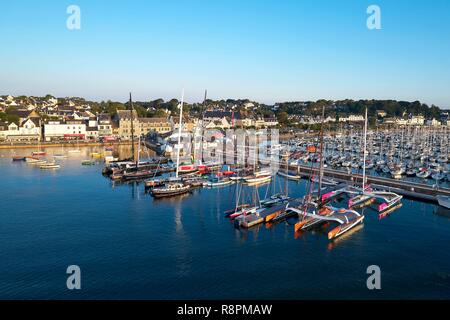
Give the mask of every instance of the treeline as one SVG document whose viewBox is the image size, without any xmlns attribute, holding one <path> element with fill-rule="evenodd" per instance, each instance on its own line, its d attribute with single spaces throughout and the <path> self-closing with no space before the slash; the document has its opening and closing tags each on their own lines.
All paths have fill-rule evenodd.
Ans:
<svg viewBox="0 0 450 320">
<path fill-rule="evenodd" d="M 439 118 L 442 111 L 440 108 L 434 105 L 428 106 L 427 104 L 416 101 L 412 102 L 391 100 L 353 100 L 347 99 L 345 100 L 322 100 L 303 102 L 286 102 L 277 104 L 279 107 L 278 112 L 285 112 L 289 114 L 300 114 L 308 116 L 316 116 L 321 115 L 323 106 L 325 106 L 326 116 L 336 117 L 345 116 L 352 114 L 364 114 L 367 107 L 369 116 L 376 116 L 378 111 L 385 111 L 388 117 L 406 117 L 412 115 L 422 115 L 427 118 Z"/>
</svg>

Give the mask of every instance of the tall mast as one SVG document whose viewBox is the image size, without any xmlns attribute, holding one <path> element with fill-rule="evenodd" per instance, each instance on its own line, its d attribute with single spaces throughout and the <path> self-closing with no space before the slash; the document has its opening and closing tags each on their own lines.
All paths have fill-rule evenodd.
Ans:
<svg viewBox="0 0 450 320">
<path fill-rule="evenodd" d="M 323 106 L 322 111 L 322 119 L 320 137 L 320 161 L 319 176 L 319 180 L 318 197 L 320 200 L 321 193 L 322 181 L 323 175 L 324 159 L 323 155 L 324 143 L 324 135 L 323 130 L 324 122 L 325 106 Z"/>
<path fill-rule="evenodd" d="M 182 92 L 180 108 L 179 126 L 178 135 L 177 154 L 176 173 L 176 178 L 178 178 L 179 173 L 179 169 L 180 151 L 181 138 L 182 128 L 182 114 L 183 110 L 184 94 L 184 90 L 183 88 Z"/>
<path fill-rule="evenodd" d="M 206 105 L 207 93 L 207 89 L 205 89 L 204 98 L 202 108 L 202 113 L 201 128 L 201 132 L 200 151 L 200 164 L 203 164 L 203 144 L 204 126 L 204 114 Z"/>
<path fill-rule="evenodd" d="M 363 191 L 365 190 L 366 178 L 366 153 L 367 135 L 368 116 L 367 106 L 365 112 L 365 117 L 364 136 L 364 141 L 363 160 L 363 180 L 362 185 Z"/>
<path fill-rule="evenodd" d="M 134 120 L 132 98 L 131 93 L 130 91 L 129 99 L 130 107 L 130 111 L 131 117 L 130 115 L 131 121 L 131 130 L 132 148 L 132 156 L 133 161 L 136 161 L 136 167 L 137 169 L 138 164 L 137 160 L 135 156 L 134 139 L 134 126 L 133 122 Z"/>
</svg>

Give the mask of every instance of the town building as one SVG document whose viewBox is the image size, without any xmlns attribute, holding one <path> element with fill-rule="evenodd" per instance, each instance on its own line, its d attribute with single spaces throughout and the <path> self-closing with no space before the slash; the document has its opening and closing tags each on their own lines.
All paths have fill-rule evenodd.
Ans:
<svg viewBox="0 0 450 320">
<path fill-rule="evenodd" d="M 0 140 L 9 141 L 39 141 L 41 138 L 41 129 L 39 121 L 30 118 L 24 120 L 20 123 L 13 122 L 7 123 L 3 123 L 0 126 Z"/>
<path fill-rule="evenodd" d="M 183 117 L 183 130 L 191 132 L 193 132 L 198 122 L 198 119 L 194 119 L 186 116 L 187 117 Z M 174 117 L 170 117 L 169 121 L 171 126 L 171 130 L 174 131 L 175 131 L 179 129 L 179 116 L 172 116 Z"/>
<path fill-rule="evenodd" d="M 363 115 L 350 115 L 347 117 L 339 117 L 339 122 L 360 122 L 365 120 Z"/>
<path fill-rule="evenodd" d="M 44 124 L 44 135 L 45 141 L 64 140 L 82 140 L 86 139 L 87 133 L 86 128 L 87 128 L 86 124 L 82 121 L 78 120 L 68 120 L 64 122 L 62 121 L 50 121 Z"/>
<path fill-rule="evenodd" d="M 103 113 L 98 115 L 98 120 L 97 118 L 98 126 L 98 136 L 101 137 L 108 137 L 113 135 L 113 127 L 112 129 L 113 124 L 110 115 L 106 113 Z"/>
<path fill-rule="evenodd" d="M 425 118 L 423 116 L 419 115 L 420 116 L 413 116 L 408 120 L 408 124 L 411 125 L 424 125 L 425 122 Z"/>
<path fill-rule="evenodd" d="M 167 118 L 143 118 L 145 117 L 137 118 L 137 112 L 133 109 L 133 123 L 131 120 L 131 116 L 132 114 L 130 110 L 118 110 L 117 113 L 116 120 L 118 127 L 117 134 L 122 138 L 127 139 L 131 139 L 132 127 L 133 124 L 134 136 L 140 136 L 145 135 L 151 132 L 166 133 L 171 131 L 171 127 L 170 123 Z"/>
</svg>

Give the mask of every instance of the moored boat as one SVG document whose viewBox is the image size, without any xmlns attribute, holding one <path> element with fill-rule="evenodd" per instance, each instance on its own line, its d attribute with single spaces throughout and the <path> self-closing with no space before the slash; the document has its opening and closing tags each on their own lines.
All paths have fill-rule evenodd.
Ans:
<svg viewBox="0 0 450 320">
<path fill-rule="evenodd" d="M 84 160 L 80 163 L 85 166 L 91 165 L 95 165 L 95 161 L 91 160 Z"/>
<path fill-rule="evenodd" d="M 258 176 L 254 175 L 252 176 L 248 176 L 244 178 L 244 181 L 248 184 L 256 184 L 270 182 L 272 178 L 272 176 L 270 175 L 262 175 Z"/>
<path fill-rule="evenodd" d="M 203 183 L 203 186 L 208 187 L 215 187 L 229 185 L 234 183 L 235 181 L 232 180 L 226 177 L 220 176 L 216 176 L 211 178 L 210 177 L 209 181 Z"/>
<path fill-rule="evenodd" d="M 173 183 L 168 183 L 166 184 L 162 187 L 153 188 L 151 192 L 152 196 L 156 198 L 158 198 L 174 196 L 187 193 L 190 191 L 191 187 L 182 183 L 175 182 Z"/>
<path fill-rule="evenodd" d="M 33 153 L 32 151 L 32 156 L 40 156 L 48 154 L 44 151 L 34 151 Z"/>
<path fill-rule="evenodd" d="M 450 209 L 450 198 L 449 196 L 439 195 L 435 197 L 437 199 L 440 206 L 446 208 L 446 209 Z"/>
<path fill-rule="evenodd" d="M 60 165 L 55 163 L 46 163 L 41 165 L 40 164 L 40 169 L 47 170 L 55 169 L 59 169 L 60 167 Z"/>
<path fill-rule="evenodd" d="M 178 168 L 178 173 L 181 174 L 185 174 L 192 173 L 198 171 L 197 166 L 193 165 L 180 165 Z"/>
<path fill-rule="evenodd" d="M 282 177 L 292 180 L 300 180 L 301 178 L 301 176 L 297 174 L 292 174 L 288 172 L 288 173 L 280 171 L 278 171 L 277 174 Z"/>
</svg>

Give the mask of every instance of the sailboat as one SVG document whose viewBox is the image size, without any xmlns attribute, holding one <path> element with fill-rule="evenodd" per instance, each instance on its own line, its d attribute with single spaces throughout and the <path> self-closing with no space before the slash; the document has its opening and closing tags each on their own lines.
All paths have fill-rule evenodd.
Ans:
<svg viewBox="0 0 450 320">
<path fill-rule="evenodd" d="M 401 202 L 402 196 L 392 192 L 378 191 L 371 190 L 371 188 L 366 185 L 366 172 L 365 161 L 367 149 L 367 143 L 366 139 L 367 133 L 367 124 L 368 120 L 367 111 L 366 107 L 365 119 L 364 140 L 363 171 L 362 188 L 354 187 L 348 187 L 343 191 L 353 196 L 349 201 L 349 208 L 361 208 L 375 202 L 379 205 L 375 208 L 380 215 L 385 215 L 395 210 L 402 206 Z"/>
<path fill-rule="evenodd" d="M 348 187 L 345 191 L 351 196 L 353 196 L 349 199 L 348 206 L 350 208 L 361 208 L 365 206 L 369 205 L 375 201 L 373 194 L 366 192 L 366 190 L 370 189 L 366 185 L 366 169 L 367 161 L 366 163 L 367 147 L 367 138 L 368 116 L 368 111 L 366 107 L 365 114 L 365 119 L 363 137 L 364 140 L 363 145 L 363 168 L 362 183 L 361 188 L 355 187 Z"/>
<path fill-rule="evenodd" d="M 78 138 L 76 142 L 77 149 L 72 149 L 67 152 L 69 153 L 81 153 L 81 149 L 80 151 L 79 146 Z"/>
<path fill-rule="evenodd" d="M 152 189 L 151 194 L 156 198 L 168 197 L 182 194 L 187 193 L 191 190 L 191 186 L 182 182 L 174 181 L 176 182 L 169 182 L 165 183 L 162 187 L 157 187 Z M 175 179 L 178 180 L 180 167 L 179 168 L 180 158 L 180 152 L 182 125 L 182 118 L 184 98 L 184 90 L 183 88 L 180 106 L 179 130 L 178 135 L 177 161 L 176 164 L 176 174 Z"/>
<path fill-rule="evenodd" d="M 41 150 L 40 138 L 39 140 L 38 138 L 38 151 L 34 151 L 32 152 L 32 156 L 42 156 L 48 154 L 45 151 Z"/>
<path fill-rule="evenodd" d="M 289 163 L 288 161 L 289 157 L 289 153 L 288 153 L 283 156 L 286 158 L 286 167 L 284 172 L 282 171 L 281 170 L 277 172 L 278 175 L 285 178 L 289 180 L 300 180 L 302 175 L 290 173 L 289 170 Z M 291 164 L 292 166 L 292 163 Z"/>
<path fill-rule="evenodd" d="M 239 211 L 234 214 L 230 215 L 230 218 L 234 219 L 234 224 L 236 228 L 249 228 L 261 223 L 265 222 L 265 216 L 261 214 L 265 209 L 261 205 L 257 186 L 255 186 L 253 192 L 253 207 L 243 208 L 240 213 Z"/>
<path fill-rule="evenodd" d="M 47 170 L 59 169 L 60 167 L 60 165 L 54 162 L 50 163 L 45 163 L 40 165 L 40 169 Z"/>
<path fill-rule="evenodd" d="M 137 158 L 135 166 L 132 170 L 128 172 L 126 171 L 123 173 L 122 178 L 124 180 L 137 180 L 144 179 L 152 177 L 154 177 L 155 173 L 155 170 L 148 169 L 142 168 L 139 167 L 140 163 L 140 146 L 141 144 L 140 137 L 138 137 L 138 145 Z M 133 140 L 133 147 L 134 145 L 134 138 Z M 134 150 L 133 152 L 133 158 L 134 156 Z"/>
<path fill-rule="evenodd" d="M 225 176 L 221 173 L 219 172 L 203 183 L 203 186 L 208 187 L 216 187 L 229 185 L 235 183 L 235 181 L 230 179 L 229 177 Z"/>
<path fill-rule="evenodd" d="M 253 174 L 248 176 L 244 177 L 244 182 L 250 185 L 254 185 L 266 183 L 271 181 L 272 177 L 272 172 L 269 170 L 263 170 L 257 171 L 258 155 L 258 133 L 256 133 L 256 144 L 254 148 L 254 159 L 253 170 Z"/>
</svg>

